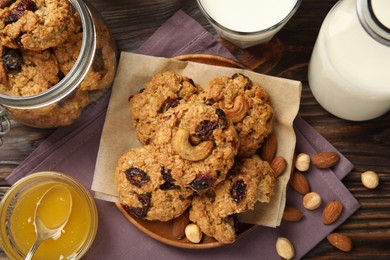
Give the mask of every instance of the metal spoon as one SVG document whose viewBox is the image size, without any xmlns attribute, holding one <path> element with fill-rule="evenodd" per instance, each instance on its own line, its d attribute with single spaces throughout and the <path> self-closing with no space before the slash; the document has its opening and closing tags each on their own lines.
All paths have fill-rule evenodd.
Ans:
<svg viewBox="0 0 390 260">
<path fill-rule="evenodd" d="M 26 256 L 25 260 L 30 260 L 42 242 L 48 239 L 52 238 L 59 237 L 64 227 L 67 223 L 72 209 L 72 197 L 70 192 L 68 188 L 64 186 L 60 185 L 56 185 L 45 192 L 39 200 L 35 209 L 34 219 L 34 223 L 35 229 L 37 235 L 36 240 Z M 65 214 L 62 216 L 56 216 L 54 220 L 48 218 L 48 211 L 52 210 L 49 205 L 53 203 L 59 203 L 63 204 Z M 60 198 L 53 200 L 53 197 Z M 52 194 L 52 197 L 47 195 Z M 63 200 L 60 199 L 62 196 Z M 48 227 L 48 223 L 50 226 Z"/>
</svg>

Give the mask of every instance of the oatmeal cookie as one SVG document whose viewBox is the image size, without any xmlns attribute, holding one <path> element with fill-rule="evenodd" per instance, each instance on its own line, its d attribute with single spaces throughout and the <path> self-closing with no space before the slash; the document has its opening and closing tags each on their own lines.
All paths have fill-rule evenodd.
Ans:
<svg viewBox="0 0 390 260">
<path fill-rule="evenodd" d="M 85 91 L 78 90 L 74 95 L 70 97 L 66 100 L 39 108 L 31 109 L 21 109 L 7 108 L 12 113 L 12 117 L 22 123 L 31 126 L 39 128 L 54 128 L 68 125 L 72 124 L 75 120 L 79 118 L 83 110 L 88 104 L 89 100 L 89 94 Z"/>
<path fill-rule="evenodd" d="M 80 90 L 96 90 L 105 88 L 112 82 L 115 75 L 115 69 L 116 65 L 115 60 L 115 56 L 111 54 L 117 52 L 113 48 L 111 43 L 112 39 L 110 33 L 105 26 L 100 25 L 98 21 L 95 26 L 100 36 L 97 40 L 97 45 L 94 60 L 91 67 L 80 85 Z M 79 55 L 81 49 L 83 34 L 81 26 L 81 21 L 77 12 L 74 16 L 78 29 L 70 35 L 68 41 L 53 48 L 54 54 L 59 64 L 59 69 L 63 75 L 67 75 L 74 65 Z"/>
<path fill-rule="evenodd" d="M 238 156 L 243 157 L 251 157 L 261 145 L 264 140 L 272 130 L 273 109 L 270 105 L 268 96 L 264 89 L 254 82 L 253 82 L 246 76 L 242 74 L 235 74 L 231 77 L 219 77 L 211 80 L 202 92 L 198 97 L 200 101 L 213 106 L 224 110 L 226 114 L 233 122 L 238 134 L 240 142 L 240 146 Z"/>
<path fill-rule="evenodd" d="M 54 47 L 66 41 L 71 33 L 74 32 L 76 25 L 73 16 L 72 8 L 67 0 L 17 0 L 15 1 L 9 1 L 9 5 L 3 7 L 0 12 L 0 26 L 1 32 L 0 36 L 1 44 L 10 48 L 31 50 L 35 51 L 39 51 Z"/>
<path fill-rule="evenodd" d="M 165 169 L 157 159 L 156 150 L 151 146 L 142 146 L 131 150 L 120 158 L 118 164 L 115 174 L 115 184 L 118 190 L 121 201 L 126 211 L 139 218 L 151 220 L 167 221 L 179 216 L 191 205 L 193 191 L 190 189 L 182 188 L 176 185 L 172 179 L 168 170 Z"/>
<path fill-rule="evenodd" d="M 0 47 L 0 49 L 2 60 L 2 65 L 7 74 L 0 82 L 0 93 L 4 93 L 11 96 L 28 96 L 37 94 L 47 90 L 52 86 L 59 82 L 58 73 L 59 71 L 57 62 L 53 54 L 48 50 L 39 52 L 27 51 L 22 52 L 17 49 L 13 49 L 5 47 Z"/>
<path fill-rule="evenodd" d="M 217 109 L 202 103 L 186 103 L 171 109 L 163 114 L 160 119 L 153 143 L 158 148 L 158 156 L 161 157 L 160 161 L 164 162 L 164 167 L 170 171 L 173 178 L 179 186 L 186 187 L 190 187 L 199 192 L 215 187 L 220 182 L 224 180 L 228 171 L 233 164 L 239 145 L 236 132 L 231 122 L 226 118 L 225 114 L 221 109 Z"/>
<path fill-rule="evenodd" d="M 149 144 L 154 137 L 155 131 L 158 126 L 153 124 L 155 119 L 166 111 L 183 103 L 185 103 L 193 97 L 193 95 L 199 92 L 200 87 L 195 85 L 193 81 L 190 79 L 169 71 L 155 74 L 149 83 L 147 83 L 143 91 L 131 97 L 130 102 L 130 109 L 133 123 L 136 128 L 137 137 L 142 144 Z"/>
<path fill-rule="evenodd" d="M 254 156 L 251 158 L 245 158 L 237 161 L 229 172 L 227 178 L 215 188 L 215 199 L 213 203 L 213 209 L 216 215 L 223 217 L 234 214 L 243 212 L 254 209 L 254 206 L 257 201 L 265 202 L 269 202 L 274 193 L 274 188 L 276 184 L 276 179 L 273 171 L 268 163 L 261 160 L 258 156 Z"/>
<path fill-rule="evenodd" d="M 238 224 L 234 222 L 236 214 L 255 209 L 254 206 L 257 201 L 268 202 L 273 194 L 276 181 L 273 171 L 267 162 L 263 161 L 256 155 L 251 158 L 245 158 L 235 163 L 225 180 L 223 181 L 212 190 L 193 199 L 191 208 L 189 212 L 189 217 L 191 221 L 197 224 L 204 233 L 223 243 L 231 243 L 235 240 Z"/>
<path fill-rule="evenodd" d="M 213 203 L 215 196 L 214 192 L 210 192 L 210 194 L 202 194 L 201 196 L 195 197 L 192 201 L 192 205 L 189 211 L 189 220 L 197 224 L 203 233 L 209 236 L 214 238 L 218 241 L 225 244 L 232 243 L 236 240 L 236 232 L 238 228 L 238 223 L 235 216 L 231 216 L 223 217 L 216 215 L 213 210 Z"/>
</svg>

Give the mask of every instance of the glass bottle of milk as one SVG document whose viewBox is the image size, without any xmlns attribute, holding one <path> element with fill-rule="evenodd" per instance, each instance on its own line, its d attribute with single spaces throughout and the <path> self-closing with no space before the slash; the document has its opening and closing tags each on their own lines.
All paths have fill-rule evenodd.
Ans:
<svg viewBox="0 0 390 260">
<path fill-rule="evenodd" d="M 314 96 L 323 108 L 338 117 L 349 120 L 358 121 L 368 120 L 381 116 L 390 110 L 390 0 L 340 0 L 327 15 L 322 25 L 310 60 L 308 76 L 310 88 Z"/>
</svg>

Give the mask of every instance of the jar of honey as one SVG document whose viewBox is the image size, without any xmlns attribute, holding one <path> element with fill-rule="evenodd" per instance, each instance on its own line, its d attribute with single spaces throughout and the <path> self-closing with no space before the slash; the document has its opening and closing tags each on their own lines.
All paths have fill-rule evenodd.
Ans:
<svg viewBox="0 0 390 260">
<path fill-rule="evenodd" d="M 80 259 L 87 251 L 90 247 L 95 237 L 97 229 L 98 219 L 97 209 L 94 200 L 82 184 L 65 174 L 54 172 L 39 172 L 27 176 L 15 183 L 8 191 L 3 198 L 0 204 L 0 238 L 1 246 L 6 254 L 11 259 L 24 259 L 27 253 L 34 243 L 37 235 L 35 230 L 34 221 L 36 209 L 43 195 L 49 190 L 54 187 L 62 187 L 67 189 L 70 193 L 71 203 L 71 209 L 68 221 L 61 231 L 60 235 L 43 241 L 34 255 L 34 259 Z M 45 201 L 51 201 L 54 203 L 48 203 L 52 208 L 45 210 L 49 214 L 53 214 L 52 219 L 60 216 L 64 208 L 60 206 L 56 207 L 55 201 L 62 198 L 50 197 L 51 196 L 56 196 L 56 193 L 51 193 L 45 196 Z M 50 215 L 45 217 L 50 220 Z"/>
</svg>

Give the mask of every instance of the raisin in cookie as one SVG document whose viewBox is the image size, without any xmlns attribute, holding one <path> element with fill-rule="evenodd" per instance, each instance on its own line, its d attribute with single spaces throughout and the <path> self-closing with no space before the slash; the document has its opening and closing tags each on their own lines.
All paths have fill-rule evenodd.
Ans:
<svg viewBox="0 0 390 260">
<path fill-rule="evenodd" d="M 131 150 L 120 158 L 118 164 L 115 174 L 115 183 L 123 206 L 125 210 L 139 218 L 151 220 L 167 221 L 179 216 L 190 206 L 193 193 L 191 189 L 182 188 L 176 185 L 170 176 L 169 171 L 165 169 L 157 159 L 156 150 L 151 146 L 142 146 Z"/>
<path fill-rule="evenodd" d="M 131 97 L 130 102 L 130 107 L 133 123 L 136 128 L 137 137 L 142 144 L 149 144 L 154 137 L 156 129 L 160 126 L 154 124 L 157 117 L 169 109 L 177 106 L 182 103 L 185 103 L 193 97 L 193 95 L 199 92 L 200 87 L 196 86 L 192 80 L 188 78 L 169 71 L 155 74 L 149 83 L 147 83 L 145 89 L 141 92 Z"/>
<path fill-rule="evenodd" d="M 245 157 L 251 157 L 261 145 L 264 140 L 272 130 L 272 126 L 273 110 L 269 103 L 268 96 L 264 89 L 257 84 L 251 81 L 247 76 L 238 73 L 230 77 L 219 77 L 211 80 L 199 96 L 198 99 L 205 103 L 224 110 L 228 118 L 232 120 L 239 136 L 240 146 L 238 156 Z"/>
<path fill-rule="evenodd" d="M 3 7 L 0 12 L 0 26 L 1 32 L 0 36 L 1 44 L 10 48 L 39 51 L 54 47 L 66 41 L 71 33 L 75 30 L 75 22 L 73 18 L 73 12 L 70 3 L 66 0 L 18 0 L 14 1 L 9 1 L 9 4 Z"/>
<path fill-rule="evenodd" d="M 153 143 L 158 150 L 158 155 L 164 163 L 164 167 L 170 171 L 173 178 L 179 186 L 186 187 L 190 187 L 197 191 L 203 191 L 214 187 L 220 182 L 224 180 L 228 171 L 233 165 L 235 156 L 239 145 L 236 132 L 231 122 L 227 119 L 225 114 L 221 109 L 217 109 L 202 103 L 189 103 L 182 104 L 164 113 L 160 118 L 159 125 Z"/>
</svg>

